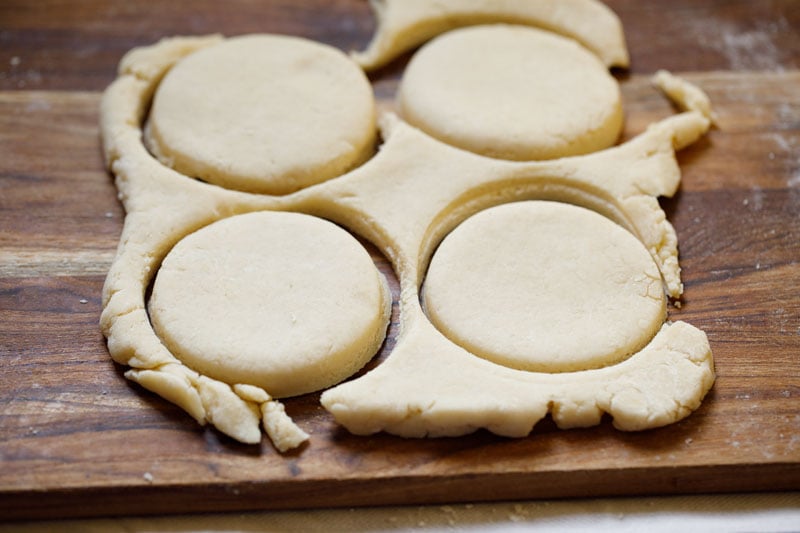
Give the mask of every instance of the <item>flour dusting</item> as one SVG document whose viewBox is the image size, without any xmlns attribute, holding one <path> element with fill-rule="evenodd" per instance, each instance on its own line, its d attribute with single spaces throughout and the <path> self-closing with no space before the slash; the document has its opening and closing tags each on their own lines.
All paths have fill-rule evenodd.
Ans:
<svg viewBox="0 0 800 533">
<path fill-rule="evenodd" d="M 695 36 L 695 41 L 702 47 L 716 51 L 725 57 L 733 70 L 761 70 L 784 71 L 783 54 L 775 39 L 779 35 L 793 30 L 784 16 L 776 20 L 767 22 L 759 21 L 753 29 L 743 31 L 738 25 L 719 19 L 698 18 L 689 24 L 690 30 Z"/>
</svg>

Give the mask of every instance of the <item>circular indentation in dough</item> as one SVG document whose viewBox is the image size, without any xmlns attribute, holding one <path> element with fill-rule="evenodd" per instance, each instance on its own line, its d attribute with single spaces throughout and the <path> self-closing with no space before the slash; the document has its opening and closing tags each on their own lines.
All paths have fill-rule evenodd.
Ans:
<svg viewBox="0 0 800 533">
<path fill-rule="evenodd" d="M 154 329 L 170 351 L 192 369 L 230 384 L 242 383 L 260 386 L 276 397 L 293 396 L 331 386 L 359 370 L 379 348 L 387 328 L 391 304 L 388 287 L 367 252 L 353 236 L 332 223 L 309 215 L 280 212 L 259 212 L 227 218 L 203 228 L 183 239 L 169 252 L 157 274 L 148 308 Z"/>
<path fill-rule="evenodd" d="M 593 211 L 572 205 L 546 201 L 525 201 L 487 209 L 466 220 L 444 239 L 432 258 L 424 285 L 424 305 L 429 317 L 436 327 L 453 341 L 478 356 L 515 369 L 550 372 L 574 371 L 600 367 L 617 362 L 642 348 L 655 335 L 665 319 L 666 302 L 659 271 L 645 247 L 628 231 Z"/>
<path fill-rule="evenodd" d="M 376 140 L 375 105 L 371 86 L 361 69 L 340 51 L 332 47 L 299 38 L 275 35 L 251 35 L 232 38 L 189 55 L 174 66 L 164 77 L 155 95 L 146 132 L 147 145 L 160 160 L 180 172 L 224 187 L 258 193 L 285 194 L 337 176 L 364 161 L 371 155 Z"/>
<path fill-rule="evenodd" d="M 487 156 L 515 160 L 536 160 L 588 153 L 613 145 L 621 132 L 623 119 L 619 86 L 598 58 L 571 39 L 524 26 L 492 25 L 471 27 L 446 33 L 427 44 L 413 57 L 404 74 L 399 92 L 399 104 L 405 120 L 434 136 L 451 144 Z"/>
</svg>

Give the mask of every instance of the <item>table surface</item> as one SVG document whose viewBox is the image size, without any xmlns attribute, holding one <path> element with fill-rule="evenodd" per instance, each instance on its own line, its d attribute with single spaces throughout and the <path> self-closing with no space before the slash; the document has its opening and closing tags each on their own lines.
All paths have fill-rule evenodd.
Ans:
<svg viewBox="0 0 800 533">
<path fill-rule="evenodd" d="M 294 454 L 279 455 L 266 440 L 258 447 L 239 444 L 211 429 L 201 428 L 178 408 L 123 379 L 123 368 L 111 362 L 98 326 L 101 287 L 116 248 L 124 215 L 111 179 L 102 165 L 97 126 L 100 93 L 115 77 L 117 61 L 130 48 L 178 34 L 275 32 L 303 36 L 347 49 L 363 49 L 374 31 L 374 19 L 365 1 L 182 1 L 166 2 L 8 0 L 0 4 L 0 462 L 0 514 L 11 518 L 448 502 L 510 499 L 800 489 L 800 197 L 800 3 L 792 0 L 666 1 L 617 0 L 607 2 L 622 18 L 632 59 L 631 69 L 617 72 L 626 104 L 626 139 L 675 110 L 649 86 L 647 75 L 662 67 L 684 75 L 708 91 L 719 115 L 719 127 L 678 157 L 684 176 L 679 194 L 661 202 L 678 233 L 686 292 L 681 309 L 670 308 L 670 318 L 685 320 L 707 332 L 715 357 L 717 382 L 699 410 L 676 425 L 640 433 L 619 433 L 607 421 L 595 428 L 561 431 L 546 419 L 526 439 L 505 439 L 483 432 L 456 439 L 406 440 L 384 434 L 358 438 L 337 427 L 313 394 L 285 402 L 289 413 L 313 435 L 310 444 Z M 371 76 L 378 96 L 387 108 L 408 55 Z M 373 366 L 390 354 L 396 334 L 396 316 L 386 343 Z M 392 275 L 387 260 L 372 252 L 383 273 Z"/>
</svg>

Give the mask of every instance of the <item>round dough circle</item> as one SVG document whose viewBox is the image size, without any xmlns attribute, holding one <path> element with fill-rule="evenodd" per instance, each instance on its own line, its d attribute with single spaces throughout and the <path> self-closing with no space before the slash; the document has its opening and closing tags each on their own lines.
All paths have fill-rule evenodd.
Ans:
<svg viewBox="0 0 800 533">
<path fill-rule="evenodd" d="M 328 387 L 355 373 L 374 355 L 382 343 L 389 320 L 391 301 L 388 285 L 361 244 L 353 236 L 332 223 L 309 215 L 280 212 L 259 212 L 226 218 L 185 237 L 169 252 L 157 274 L 148 307 L 154 330 L 171 352 L 193 370 L 231 384 L 258 385 L 275 397 L 294 396 Z"/>
<path fill-rule="evenodd" d="M 156 91 L 146 130 L 146 140 L 149 148 L 161 161 L 180 172 L 224 187 L 258 193 L 286 194 L 340 175 L 369 158 L 376 143 L 375 105 L 372 89 L 362 70 L 338 49 L 300 38 L 276 35 L 250 35 L 229 39 L 191 54 L 175 65 L 166 75 Z"/>
<path fill-rule="evenodd" d="M 584 370 L 612 364 L 638 351 L 657 333 L 666 316 L 666 300 L 659 271 L 645 247 L 629 232 L 606 218 L 585 208 L 550 201 L 526 201 L 487 209 L 466 220 L 444 239 L 432 258 L 424 284 L 424 306 L 433 324 L 450 339 L 477 356 L 519 370 L 558 372 Z"/>
<path fill-rule="evenodd" d="M 529 27 L 501 25 L 469 27 L 449 32 L 428 43 L 411 60 L 402 79 L 398 97 L 400 109 L 405 120 L 449 144 L 487 156 L 513 160 L 540 160 L 587 153 L 609 147 L 615 143 L 623 128 L 623 115 L 619 85 L 598 58 L 570 39 Z"/>
</svg>

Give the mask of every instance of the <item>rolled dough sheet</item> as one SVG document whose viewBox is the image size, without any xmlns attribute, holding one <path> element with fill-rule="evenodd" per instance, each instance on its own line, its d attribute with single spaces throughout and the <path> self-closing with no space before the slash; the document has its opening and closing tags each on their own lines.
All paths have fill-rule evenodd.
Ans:
<svg viewBox="0 0 800 533">
<path fill-rule="evenodd" d="M 415 54 L 404 73 L 398 94 L 398 106 L 404 119 L 434 136 L 456 146 L 487 156 L 515 160 L 550 159 L 593 152 L 609 147 L 617 141 L 623 126 L 622 100 L 618 84 L 599 59 L 573 40 L 548 32 L 524 26 L 492 25 L 470 27 L 451 31 L 429 42 Z"/>
</svg>

